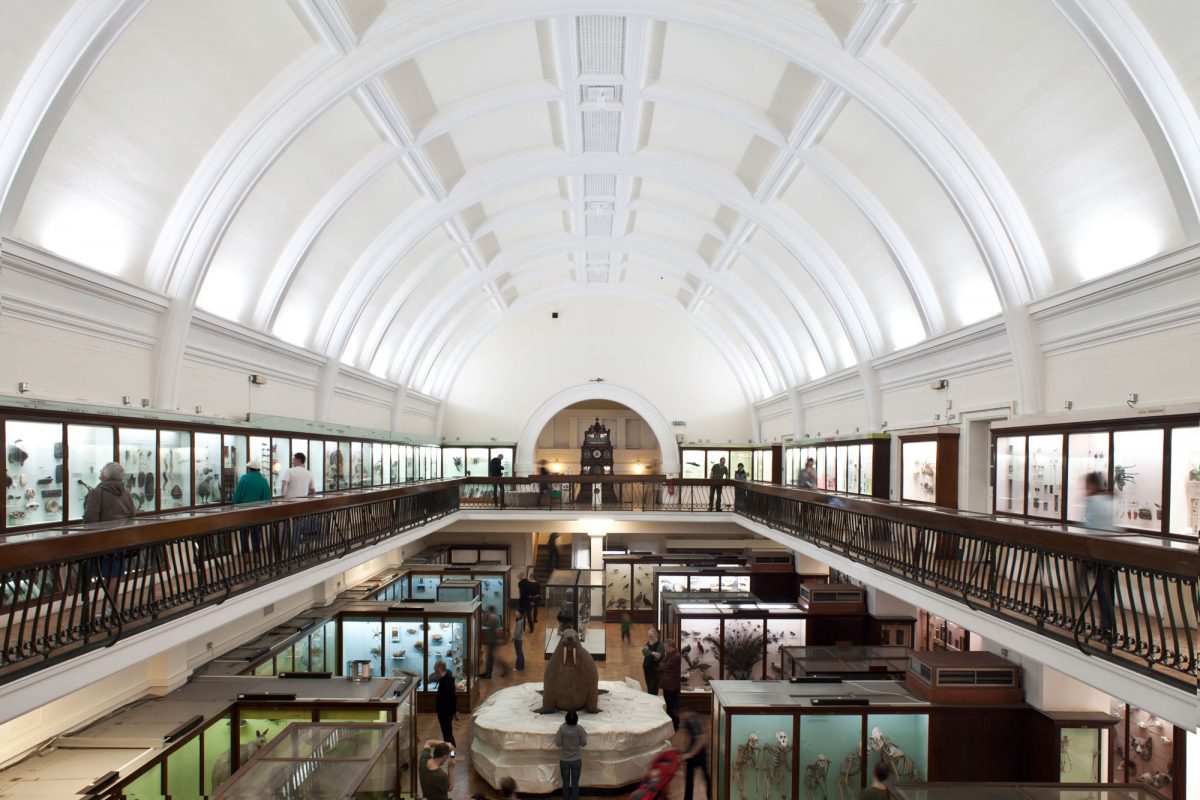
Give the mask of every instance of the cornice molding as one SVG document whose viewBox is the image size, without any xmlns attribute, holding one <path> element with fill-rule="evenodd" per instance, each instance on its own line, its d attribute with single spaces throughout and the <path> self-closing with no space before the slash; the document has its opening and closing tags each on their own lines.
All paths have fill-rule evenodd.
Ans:
<svg viewBox="0 0 1200 800">
<path fill-rule="evenodd" d="M 87 267 L 20 239 L 4 237 L 0 241 L 0 267 L 19 272 L 49 284 L 100 297 L 136 310 L 160 313 L 169 306 L 169 298 L 162 294 L 136 285 L 117 277 Z"/>
</svg>

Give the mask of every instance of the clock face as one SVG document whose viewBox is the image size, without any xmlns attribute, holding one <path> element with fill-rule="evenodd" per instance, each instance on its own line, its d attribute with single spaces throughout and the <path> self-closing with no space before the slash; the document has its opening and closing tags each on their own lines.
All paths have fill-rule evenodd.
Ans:
<svg viewBox="0 0 1200 800">
<path fill-rule="evenodd" d="M 600 459 L 602 456 L 602 451 L 599 449 L 594 449 L 592 452 L 592 457 L 595 459 Z"/>
</svg>

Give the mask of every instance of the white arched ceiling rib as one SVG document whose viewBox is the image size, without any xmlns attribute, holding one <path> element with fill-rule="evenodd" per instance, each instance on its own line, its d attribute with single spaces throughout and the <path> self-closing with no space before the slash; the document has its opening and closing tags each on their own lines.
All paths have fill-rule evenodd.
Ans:
<svg viewBox="0 0 1200 800">
<path fill-rule="evenodd" d="M 502 251 L 484 271 L 449 285 L 424 308 L 412 325 L 387 372 L 388 377 L 406 385 L 409 381 L 421 355 L 428 347 L 429 338 L 446 327 L 444 319 L 487 282 L 502 274 L 520 272 L 520 266 L 548 255 L 571 252 L 580 249 L 579 238 L 566 234 L 556 234 L 527 240 L 516 247 Z M 771 312 L 756 297 L 728 278 L 719 276 L 718 289 L 753 325 L 753 329 L 745 327 L 734 314 L 730 316 L 730 325 L 738 325 L 740 332 L 766 374 L 771 392 L 781 391 L 780 380 L 796 382 L 795 364 L 803 364 L 791 341 Z M 662 260 L 665 267 L 697 277 L 713 277 L 707 266 L 697 254 L 653 237 L 636 235 L 617 238 L 607 237 L 587 237 L 588 245 L 616 253 L 639 253 Z M 778 359 L 767 344 L 772 342 L 783 348 L 785 358 Z"/>
<path fill-rule="evenodd" d="M 643 101 L 673 104 L 717 114 L 741 125 L 776 147 L 783 148 L 787 143 L 784 135 L 765 112 L 747 103 L 698 89 L 677 84 L 657 81 L 641 90 L 640 97 Z"/>
<path fill-rule="evenodd" d="M 78 91 L 128 25 L 146 5 L 148 0 L 77 0 L 66 12 L 47 38 L 22 76 L 0 118 L 0 235 L 11 234 L 37 171 L 50 144 Z"/>
<path fill-rule="evenodd" d="M 868 223 L 880 236 L 894 263 L 906 282 L 928 336 L 935 336 L 945 332 L 947 327 L 944 313 L 927 271 L 906 235 L 875 195 L 863 185 L 860 180 L 837 159 L 821 148 L 807 148 L 798 154 L 799 163 L 810 166 L 822 174 L 836 190 L 860 211 Z"/>
<path fill-rule="evenodd" d="M 581 174 L 615 174 L 651 178 L 703 194 L 751 220 L 774 238 L 805 268 L 835 310 L 861 364 L 879 352 L 882 335 L 852 275 L 841 265 L 836 254 L 802 220 L 779 202 L 767 208 L 756 202 L 738 178 L 699 160 L 643 152 L 633 156 L 599 154 L 567 158 L 557 149 L 532 151 L 501 158 L 480 167 L 463 177 L 442 204 L 423 221 L 390 226 L 346 275 L 332 301 L 317 342 L 327 353 L 339 358 L 341 349 L 371 296 L 392 266 L 423 235 L 462 209 L 522 183 Z M 397 247 L 395 252 L 388 251 L 389 242 Z"/>
<path fill-rule="evenodd" d="M 416 144 L 423 145 L 480 116 L 525 104 L 541 104 L 545 105 L 562 99 L 561 90 L 542 81 L 534 81 L 484 93 L 455 103 L 438 112 L 416 132 Z"/>
<path fill-rule="evenodd" d="M 1053 0 L 1056 6 L 1094 53 L 1120 91 L 1152 149 L 1171 195 L 1182 227 L 1190 239 L 1200 238 L 1200 118 L 1178 78 L 1145 28 L 1124 0 Z"/>
<path fill-rule="evenodd" d="M 539 199 L 513 207 L 487 217 L 470 234 L 473 240 L 477 240 L 489 234 L 502 234 L 504 229 L 508 226 L 519 222 L 531 216 L 538 216 L 548 213 L 566 213 L 571 211 L 574 207 L 571 201 L 556 194 L 552 199 Z"/>
<path fill-rule="evenodd" d="M 1025 411 L 1036 411 L 1041 405 L 1040 357 L 1034 345 L 1029 320 L 1022 306 L 1031 283 L 1025 269 L 1037 272 L 1037 265 L 1024 263 L 1008 237 L 1015 233 L 1020 243 L 1037 242 L 1019 205 L 995 201 L 991 193 L 998 185 L 1012 195 L 1001 175 L 989 172 L 990 159 L 976 163 L 982 149 L 945 103 L 930 90 L 913 91 L 914 76 L 899 78 L 885 74 L 879 53 L 866 60 L 853 59 L 830 34 L 825 22 L 800 7 L 787 8 L 762 0 L 746 0 L 738 9 L 686 0 L 642 0 L 637 9 L 639 14 L 721 30 L 777 51 L 800 66 L 835 83 L 892 127 L 930 168 L 972 230 L 1005 307 Z M 306 74 L 302 87 L 264 92 L 264 101 L 245 112 L 229 131 L 237 143 L 219 156 L 208 158 L 198 173 L 208 174 L 212 166 L 219 179 L 192 181 L 184 196 L 203 200 L 189 217 L 198 224 L 166 233 L 167 249 L 180 255 L 173 262 L 174 285 L 194 291 L 176 294 L 160 343 L 156 396 L 160 404 L 173 403 L 177 390 L 178 372 L 197 287 L 209 265 L 217 241 L 258 176 L 305 126 L 344 95 L 430 46 L 470 32 L 570 10 L 547 0 L 514 0 L 467 8 L 410 3 L 382 15 L 359 47 L 311 77 Z M 264 117 L 247 136 L 243 121 Z M 596 11 L 595 5 L 580 5 L 580 12 Z"/>
<path fill-rule="evenodd" d="M 293 233 L 270 272 L 254 310 L 253 325 L 261 331 L 270 331 L 278 313 L 280 305 L 298 270 L 318 237 L 335 217 L 361 190 L 372 182 L 383 170 L 403 157 L 405 151 L 390 144 L 383 144 L 368 154 L 355 165 L 320 199 Z"/>
<path fill-rule="evenodd" d="M 632 297 L 660 308 L 692 326 L 709 339 L 739 378 L 739 383 L 748 404 L 752 406 L 756 396 L 760 396 L 766 387 L 760 383 L 748 381 L 741 358 L 737 357 L 736 350 L 722 332 L 707 325 L 699 324 L 697 319 L 685 311 L 677 302 L 640 288 L 625 286 L 567 284 L 539 291 L 520 298 L 511 305 L 506 313 L 515 313 L 566 298 L 605 295 Z M 504 318 L 504 314 L 494 313 L 484 320 L 475 331 L 458 343 L 449 357 L 438 360 L 436 374 L 432 376 L 429 388 L 437 390 L 439 398 L 447 396 L 465 361 L 476 348 L 479 341 L 498 325 Z"/>
</svg>

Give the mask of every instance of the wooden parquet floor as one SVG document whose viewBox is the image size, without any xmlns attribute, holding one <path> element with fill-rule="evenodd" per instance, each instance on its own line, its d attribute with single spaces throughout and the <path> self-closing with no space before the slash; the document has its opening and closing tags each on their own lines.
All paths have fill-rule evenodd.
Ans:
<svg viewBox="0 0 1200 800">
<path fill-rule="evenodd" d="M 627 677 L 642 678 L 641 646 L 645 641 L 648 625 L 634 625 L 632 644 L 621 641 L 619 625 L 610 623 L 606 628 L 607 660 L 597 663 L 600 680 L 621 680 Z M 463 713 L 453 727 L 458 748 L 453 798 L 499 798 L 500 794 L 475 773 L 470 759 L 471 716 Z M 526 634 L 526 666 L 524 672 L 509 671 L 503 678 L 498 664 L 492 679 L 481 681 L 480 702 L 495 691 L 528 682 L 541 682 L 545 664 L 540 645 L 545 639 L 544 616 L 532 632 Z M 418 744 L 430 739 L 440 739 L 441 735 L 436 716 L 431 713 L 418 716 Z M 667 797 L 671 800 L 682 800 L 684 793 L 685 769 L 681 768 L 669 789 Z M 584 786 L 581 798 L 623 798 L 634 789 L 632 785 L 627 791 L 590 792 Z M 709 796 L 702 777 L 697 774 L 694 800 L 708 800 Z M 504 645 L 497 651 L 511 667 L 515 657 L 511 645 Z M 688 742 L 685 734 L 677 734 L 672 742 L 681 749 Z M 518 791 L 523 796 L 536 796 Z M 557 793 L 543 797 L 559 797 Z"/>
</svg>

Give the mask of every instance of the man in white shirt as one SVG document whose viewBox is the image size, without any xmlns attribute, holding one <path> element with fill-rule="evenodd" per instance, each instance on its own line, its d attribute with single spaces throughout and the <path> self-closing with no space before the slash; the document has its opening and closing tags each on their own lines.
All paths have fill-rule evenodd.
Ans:
<svg viewBox="0 0 1200 800">
<path fill-rule="evenodd" d="M 291 468 L 284 472 L 281 478 L 282 494 L 283 498 L 302 498 L 315 494 L 315 484 L 311 472 L 306 469 L 306 455 L 298 452 L 294 455 Z"/>
</svg>

